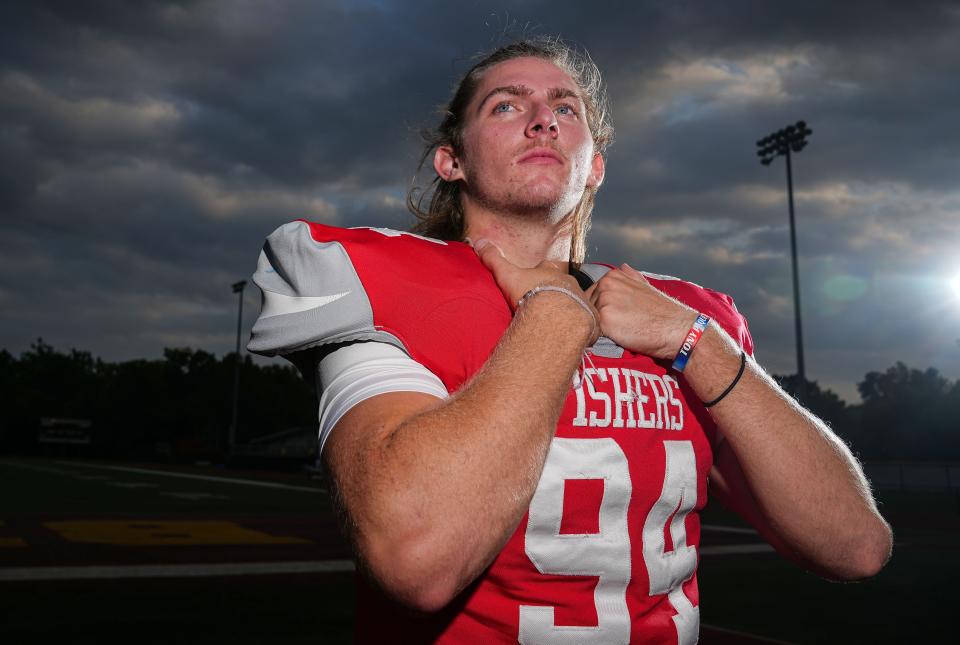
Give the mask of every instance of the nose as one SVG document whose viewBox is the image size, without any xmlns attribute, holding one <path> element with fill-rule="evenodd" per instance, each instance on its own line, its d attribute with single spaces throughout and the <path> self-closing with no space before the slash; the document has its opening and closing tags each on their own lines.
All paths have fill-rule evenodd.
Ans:
<svg viewBox="0 0 960 645">
<path fill-rule="evenodd" d="M 539 103 L 532 113 L 526 129 L 526 135 L 532 138 L 540 136 L 546 133 L 550 138 L 557 139 L 559 132 L 559 126 L 553 109 L 547 103 Z"/>
</svg>

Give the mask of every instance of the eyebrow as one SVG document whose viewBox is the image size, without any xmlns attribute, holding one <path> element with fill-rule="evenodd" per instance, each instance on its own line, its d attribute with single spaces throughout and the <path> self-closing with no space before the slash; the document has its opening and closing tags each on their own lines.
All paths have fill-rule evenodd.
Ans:
<svg viewBox="0 0 960 645">
<path fill-rule="evenodd" d="M 479 114 L 488 100 L 492 97 L 498 94 L 506 94 L 516 96 L 528 96 L 534 93 L 532 89 L 524 85 L 510 85 L 495 88 L 486 95 L 478 106 L 477 113 Z M 554 101 L 563 98 L 571 98 L 582 101 L 578 93 L 567 88 L 561 87 L 548 88 L 547 95 L 548 101 Z"/>
</svg>

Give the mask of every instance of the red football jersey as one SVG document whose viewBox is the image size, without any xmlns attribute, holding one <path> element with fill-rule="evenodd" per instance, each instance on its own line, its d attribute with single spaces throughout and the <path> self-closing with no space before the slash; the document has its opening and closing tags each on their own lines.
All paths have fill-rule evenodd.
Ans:
<svg viewBox="0 0 960 645">
<path fill-rule="evenodd" d="M 715 427 L 702 405 L 667 361 L 634 354 L 603 338 L 588 353 L 589 360 L 571 385 L 539 483 L 528 511 L 494 563 L 446 609 L 428 617 L 415 616 L 394 605 L 359 578 L 357 641 L 362 642 L 416 641 L 450 643 L 694 643 L 699 635 L 699 599 L 696 576 L 700 530 L 698 511 L 705 506 Z M 375 339 L 396 344 L 439 377 L 452 394 L 482 366 L 511 320 L 511 311 L 495 282 L 469 246 L 385 229 L 346 229 L 300 222 L 282 227 L 269 239 L 256 277 L 274 320 L 255 326 L 251 348 L 265 353 L 291 353 L 320 344 L 355 339 Z M 752 343 L 746 323 L 728 296 L 674 278 L 645 274 L 653 286 L 711 317 L 751 354 Z M 291 261 L 288 255 L 327 253 L 325 273 L 353 272 L 347 281 L 330 287 L 311 275 L 310 260 Z M 323 330 L 309 329 L 307 304 L 323 301 Z M 582 269 L 595 280 L 611 267 L 587 264 Z M 360 301 L 348 302 L 359 284 L 362 292 Z M 537 387 L 537 374 L 530 374 L 530 387 Z"/>
</svg>

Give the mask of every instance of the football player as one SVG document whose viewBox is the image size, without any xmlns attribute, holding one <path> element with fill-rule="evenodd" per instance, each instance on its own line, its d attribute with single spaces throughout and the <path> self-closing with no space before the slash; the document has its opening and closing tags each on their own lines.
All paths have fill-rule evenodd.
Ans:
<svg viewBox="0 0 960 645">
<path fill-rule="evenodd" d="M 267 239 L 255 278 L 265 298 L 249 347 L 254 352 L 285 355 L 318 380 L 322 453 L 361 571 L 356 634 L 360 642 L 694 643 L 699 633 L 698 557 L 699 516 L 709 492 L 745 518 L 785 557 L 830 578 L 849 580 L 875 575 L 891 551 L 891 530 L 879 514 L 861 469 L 845 445 L 825 425 L 784 393 L 753 359 L 749 327 L 728 296 L 682 280 L 635 270 L 627 265 L 584 264 L 585 236 L 612 132 L 599 73 L 589 59 L 554 39 L 504 46 L 475 65 L 459 84 L 435 138 L 428 143 L 437 177 L 428 210 L 419 208 L 419 234 L 372 228 L 345 229 L 301 221 L 282 226 Z"/>
</svg>

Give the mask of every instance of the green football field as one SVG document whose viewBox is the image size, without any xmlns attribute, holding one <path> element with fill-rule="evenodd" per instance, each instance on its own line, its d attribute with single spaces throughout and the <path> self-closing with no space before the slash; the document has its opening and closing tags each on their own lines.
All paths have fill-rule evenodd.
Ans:
<svg viewBox="0 0 960 645">
<path fill-rule="evenodd" d="M 0 458 L 0 643 L 115 642 L 158 643 L 349 643 L 352 637 L 353 575 L 348 548 L 339 536 L 323 484 L 304 475 L 229 471 L 212 467 L 181 467 L 66 460 Z M 705 512 L 700 568 L 702 643 L 907 643 L 952 642 L 952 578 L 960 569 L 960 504 L 954 495 L 928 493 L 880 494 L 884 512 L 894 526 L 897 542 L 893 560 L 877 578 L 857 584 L 830 583 L 803 572 L 765 549 L 758 538 L 720 508 Z"/>
</svg>

